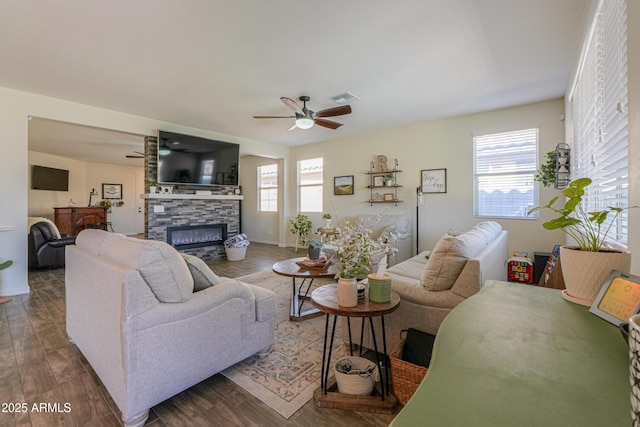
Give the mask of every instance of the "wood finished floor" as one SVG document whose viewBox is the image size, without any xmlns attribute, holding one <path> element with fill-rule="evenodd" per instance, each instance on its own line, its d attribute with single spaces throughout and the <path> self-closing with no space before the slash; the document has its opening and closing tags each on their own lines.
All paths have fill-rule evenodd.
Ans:
<svg viewBox="0 0 640 427">
<path fill-rule="evenodd" d="M 64 269 L 29 272 L 30 294 L 13 297 L 11 301 L 0 305 L 0 422 L 1 426 L 121 426 L 120 413 L 99 379 L 79 350 L 67 339 L 65 327 Z M 317 408 L 312 399 L 288 420 L 284 418 L 240 387 L 218 374 L 163 402 L 153 408 L 146 425 L 154 427 L 169 426 L 346 426 L 387 426 L 394 416 L 342 410 Z M 245 260 L 232 262 L 226 261 L 213 261 L 209 263 L 214 271 L 222 276 L 235 277 L 270 269 L 273 263 L 280 260 L 304 255 L 303 251 L 252 242 L 248 248 Z M 50 403 L 49 412 L 34 410 L 33 404 Z M 12 404 L 27 404 L 26 412 L 16 412 Z M 65 403 L 70 404 L 70 411 L 65 411 Z"/>
</svg>

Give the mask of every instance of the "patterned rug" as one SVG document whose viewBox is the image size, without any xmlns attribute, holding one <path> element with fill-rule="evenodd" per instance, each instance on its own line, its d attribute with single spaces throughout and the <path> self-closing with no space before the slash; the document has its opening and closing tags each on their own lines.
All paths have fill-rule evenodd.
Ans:
<svg viewBox="0 0 640 427">
<path fill-rule="evenodd" d="M 273 290 L 277 295 L 278 303 L 276 319 L 275 342 L 269 355 L 263 359 L 253 356 L 223 371 L 222 374 L 265 403 L 287 419 L 312 398 L 314 390 L 320 386 L 320 378 L 325 322 L 326 316 L 322 316 L 299 322 L 289 321 L 289 306 L 292 289 L 291 278 L 279 276 L 269 270 L 237 278 L 239 280 Z M 337 336 L 334 343 L 331 365 L 345 354 L 345 347 L 339 337 L 339 323 L 336 329 Z M 314 288 L 331 281 L 315 280 L 313 286 Z M 309 301 L 305 301 L 303 310 L 307 308 Z"/>
</svg>

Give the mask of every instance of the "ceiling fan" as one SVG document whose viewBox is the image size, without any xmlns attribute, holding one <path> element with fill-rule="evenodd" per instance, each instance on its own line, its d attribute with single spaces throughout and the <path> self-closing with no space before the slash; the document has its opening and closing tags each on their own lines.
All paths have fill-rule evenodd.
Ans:
<svg viewBox="0 0 640 427">
<path fill-rule="evenodd" d="M 135 151 L 133 152 L 137 154 L 135 155 L 127 155 L 124 157 L 128 158 L 132 158 L 139 159 L 144 158 L 147 156 L 143 153 L 138 151 Z"/>
<path fill-rule="evenodd" d="M 309 129 L 315 124 L 327 128 L 335 130 L 344 124 L 324 119 L 324 117 L 331 117 L 349 114 L 353 111 L 350 105 L 339 106 L 315 112 L 306 108 L 306 102 L 310 101 L 310 96 L 300 96 L 298 99 L 304 103 L 302 109 L 297 102 L 292 99 L 285 97 L 279 98 L 284 104 L 295 112 L 295 116 L 252 116 L 257 119 L 272 118 L 295 118 L 295 122 L 288 130 L 290 131 L 298 128 L 303 129 Z"/>
</svg>

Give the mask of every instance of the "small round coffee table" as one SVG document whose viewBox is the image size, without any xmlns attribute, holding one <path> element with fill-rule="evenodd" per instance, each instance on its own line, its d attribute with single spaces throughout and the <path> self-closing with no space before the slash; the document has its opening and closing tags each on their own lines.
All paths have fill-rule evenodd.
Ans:
<svg viewBox="0 0 640 427">
<path fill-rule="evenodd" d="M 338 305 L 337 284 L 328 284 L 315 289 L 311 295 L 312 305 L 326 314 L 324 343 L 321 373 L 321 387 L 323 394 L 327 396 L 329 366 L 335 334 L 337 316 L 346 316 L 349 326 L 349 340 L 351 355 L 353 355 L 350 324 L 349 319 L 353 317 L 368 318 L 373 340 L 376 363 L 380 367 L 378 347 L 373 321 L 373 317 L 380 317 L 382 330 L 383 362 L 385 366 L 385 379 L 381 376 L 380 381 L 382 402 L 390 394 L 388 373 L 390 366 L 387 352 L 384 316 L 393 312 L 399 308 L 400 298 L 396 292 L 392 292 L 390 301 L 385 303 L 378 303 L 372 302 L 365 298 L 358 300 L 358 304 L 353 307 L 345 307 Z M 328 345 L 328 356 L 327 353 L 327 344 L 329 332 L 329 318 L 333 314 L 333 321 L 331 335 Z M 362 339 L 364 327 L 363 319 L 361 335 L 360 348 L 362 350 Z M 397 401 L 394 396 L 390 405 L 394 406 Z"/>
<path fill-rule="evenodd" d="M 317 308 L 311 308 L 303 312 L 302 308 L 304 301 L 310 297 L 309 291 L 314 279 L 334 278 L 337 272 L 336 266 L 332 263 L 323 269 L 313 269 L 300 267 L 296 262 L 301 262 L 306 258 L 301 257 L 285 260 L 275 263 L 272 268 L 273 272 L 279 275 L 292 278 L 292 291 L 290 315 L 290 320 L 295 321 L 301 321 L 312 317 L 316 317 L 322 314 Z M 298 287 L 296 287 L 296 279 L 302 279 Z M 306 291 L 302 291 L 305 282 L 307 284 Z"/>
</svg>

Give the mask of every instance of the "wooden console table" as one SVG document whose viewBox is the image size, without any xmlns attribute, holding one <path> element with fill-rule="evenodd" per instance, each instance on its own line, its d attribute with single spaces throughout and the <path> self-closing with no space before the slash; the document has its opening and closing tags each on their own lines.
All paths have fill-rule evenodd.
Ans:
<svg viewBox="0 0 640 427">
<path fill-rule="evenodd" d="M 70 236 L 75 236 L 81 231 L 86 228 L 106 228 L 107 220 L 107 207 L 64 207 L 54 208 L 55 213 L 54 222 L 58 228 L 60 233 Z"/>
</svg>

